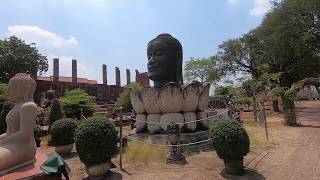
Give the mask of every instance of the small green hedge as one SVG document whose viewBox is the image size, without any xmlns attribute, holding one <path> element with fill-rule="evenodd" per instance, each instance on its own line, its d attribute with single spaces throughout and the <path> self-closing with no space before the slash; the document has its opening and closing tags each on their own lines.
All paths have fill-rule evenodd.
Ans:
<svg viewBox="0 0 320 180">
<path fill-rule="evenodd" d="M 6 132 L 7 126 L 6 121 L 6 117 L 9 112 L 15 105 L 15 103 L 11 101 L 7 101 L 3 103 L 3 107 L 1 111 L 0 112 L 0 134 L 2 134 Z"/>
<path fill-rule="evenodd" d="M 242 160 L 245 155 L 249 152 L 249 147 L 250 145 L 249 138 L 246 131 L 241 125 L 240 123 L 234 120 L 228 119 L 230 118 L 226 118 L 220 120 L 214 125 L 210 128 L 210 137 L 214 148 L 221 159 L 236 160 Z"/>
<path fill-rule="evenodd" d="M 79 155 L 81 161 L 88 166 L 103 163 L 110 161 L 111 157 L 117 153 L 117 133 L 114 124 L 108 118 L 97 116 L 89 118 L 81 123 L 75 133 L 75 142 L 77 151 Z"/>
<path fill-rule="evenodd" d="M 65 118 L 64 110 L 63 109 L 58 99 L 54 99 L 52 102 L 52 103 L 49 116 L 49 126 L 50 126 L 56 121 L 60 119 Z"/>
<path fill-rule="evenodd" d="M 59 146 L 66 145 L 74 143 L 74 133 L 77 127 L 77 125 L 75 121 L 71 119 L 66 118 L 55 121 L 51 126 L 50 131 L 51 139 L 51 143 L 56 146 Z"/>
<path fill-rule="evenodd" d="M 65 92 L 64 96 L 59 99 L 63 107 L 64 111 L 66 117 L 70 118 L 74 118 L 81 119 L 81 110 L 83 115 L 83 116 L 88 117 L 92 116 L 95 110 L 96 103 L 95 101 L 95 97 L 89 96 L 84 90 L 78 89 L 73 89 L 75 90 L 67 91 Z"/>
</svg>

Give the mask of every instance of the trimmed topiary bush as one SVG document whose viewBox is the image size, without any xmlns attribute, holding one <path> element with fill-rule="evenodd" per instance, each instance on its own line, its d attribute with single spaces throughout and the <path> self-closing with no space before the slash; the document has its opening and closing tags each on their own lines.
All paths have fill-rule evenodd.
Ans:
<svg viewBox="0 0 320 180">
<path fill-rule="evenodd" d="M 56 121 L 60 119 L 61 119 L 65 118 L 65 114 L 61 105 L 58 99 L 54 99 L 52 102 L 52 103 L 49 116 L 49 131 L 51 126 L 55 121 Z"/>
<path fill-rule="evenodd" d="M 241 125 L 240 123 L 234 120 L 228 119 L 230 118 L 226 118 L 220 120 L 210 128 L 210 137 L 212 141 L 214 149 L 215 149 L 218 155 L 221 159 L 228 160 L 243 160 L 243 157 L 249 152 L 249 148 L 250 144 L 248 135 L 246 131 Z"/>
<path fill-rule="evenodd" d="M 90 166 L 110 161 L 111 157 L 117 153 L 117 133 L 114 124 L 108 118 L 97 116 L 88 118 L 86 121 L 84 121 L 80 124 L 75 133 L 75 142 L 77 151 L 79 155 L 80 159 L 86 166 Z"/>
<path fill-rule="evenodd" d="M 15 103 L 11 101 L 5 101 L 7 102 L 3 103 L 3 107 L 1 111 L 0 112 L 0 134 L 2 134 L 6 132 L 7 126 L 6 121 L 6 117 L 9 112 L 15 105 Z"/>
<path fill-rule="evenodd" d="M 60 98 L 60 102 L 62 103 L 66 117 L 70 118 L 74 118 L 81 119 L 81 112 L 82 110 L 82 114 L 86 117 L 88 117 L 92 116 L 93 112 L 94 112 L 96 103 L 95 102 L 95 97 L 89 96 L 84 90 L 78 89 L 73 89 L 75 90 L 67 91 L 65 92 L 64 96 Z"/>
<path fill-rule="evenodd" d="M 66 118 L 55 121 L 51 126 L 50 132 L 51 138 L 51 143 L 56 146 L 61 146 L 70 144 L 74 143 L 74 133 L 77 127 L 77 125 L 75 121 L 71 119 Z"/>
</svg>

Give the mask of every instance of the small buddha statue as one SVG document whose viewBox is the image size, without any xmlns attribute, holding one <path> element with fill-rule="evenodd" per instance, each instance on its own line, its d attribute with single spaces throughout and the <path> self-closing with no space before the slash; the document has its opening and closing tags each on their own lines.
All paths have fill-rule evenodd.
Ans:
<svg viewBox="0 0 320 180">
<path fill-rule="evenodd" d="M 148 75 L 150 80 L 154 81 L 154 87 L 159 88 L 170 82 L 174 82 L 178 84 L 183 84 L 182 67 L 182 58 L 183 60 L 182 51 L 182 47 L 180 43 L 177 39 L 173 37 L 169 34 L 159 34 L 155 39 L 151 40 L 148 44 L 147 50 L 148 62 Z"/>
<path fill-rule="evenodd" d="M 8 170 L 12 170 L 32 163 L 35 161 L 36 147 L 34 137 L 34 131 L 35 121 L 38 109 L 36 104 L 34 103 L 33 98 L 36 87 L 36 82 L 28 75 L 23 73 L 19 73 L 9 80 L 8 90 L 9 98 L 17 103 L 12 110 L 7 114 L 6 118 L 7 128 L 6 133 L 0 135 L 0 175 L 6 173 Z"/>
</svg>

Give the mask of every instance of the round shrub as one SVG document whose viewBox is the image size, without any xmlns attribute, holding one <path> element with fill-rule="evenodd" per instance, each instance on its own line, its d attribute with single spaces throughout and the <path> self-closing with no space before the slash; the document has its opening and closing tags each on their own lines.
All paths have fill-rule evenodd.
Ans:
<svg viewBox="0 0 320 180">
<path fill-rule="evenodd" d="M 6 121 L 6 117 L 9 112 L 15 105 L 15 103 L 11 101 L 6 101 L 3 105 L 3 107 L 1 111 L 0 112 L 0 134 L 2 134 L 6 132 L 7 126 Z"/>
<path fill-rule="evenodd" d="M 221 159 L 236 160 L 242 160 L 245 155 L 249 152 L 249 147 L 250 145 L 249 138 L 246 131 L 241 125 L 240 123 L 234 120 L 228 119 L 230 118 L 226 118 L 220 120 L 214 125 L 210 128 L 210 137 L 214 148 Z"/>
<path fill-rule="evenodd" d="M 66 145 L 74 143 L 74 133 L 77 127 L 77 125 L 75 121 L 71 119 L 66 118 L 55 121 L 53 124 L 52 124 L 50 129 L 51 141 L 52 144 L 58 146 Z"/>
<path fill-rule="evenodd" d="M 108 119 L 104 117 L 95 116 L 90 118 L 89 118 L 81 123 L 77 129 L 75 133 L 75 142 L 77 151 L 79 155 L 81 161 L 88 166 L 103 163 L 110 161 L 111 157 L 116 154 L 117 150 L 117 133 L 114 124 Z"/>
</svg>

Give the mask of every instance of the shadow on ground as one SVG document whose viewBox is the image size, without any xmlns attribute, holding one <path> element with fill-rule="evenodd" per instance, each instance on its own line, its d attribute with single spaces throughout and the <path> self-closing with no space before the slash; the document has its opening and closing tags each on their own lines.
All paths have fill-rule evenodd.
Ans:
<svg viewBox="0 0 320 180">
<path fill-rule="evenodd" d="M 223 169 L 220 173 L 221 176 L 229 180 L 236 180 L 243 179 L 258 180 L 262 180 L 266 179 L 263 175 L 259 173 L 255 170 L 250 168 L 246 168 L 245 171 L 245 172 L 242 176 L 234 175 L 233 175 L 226 173 Z"/>
<path fill-rule="evenodd" d="M 83 179 L 85 180 L 98 180 L 96 179 L 103 180 L 121 180 L 123 179 L 121 174 L 117 172 L 112 171 L 108 171 L 110 172 L 106 173 L 104 177 L 98 178 L 91 178 L 89 177 Z"/>
</svg>

